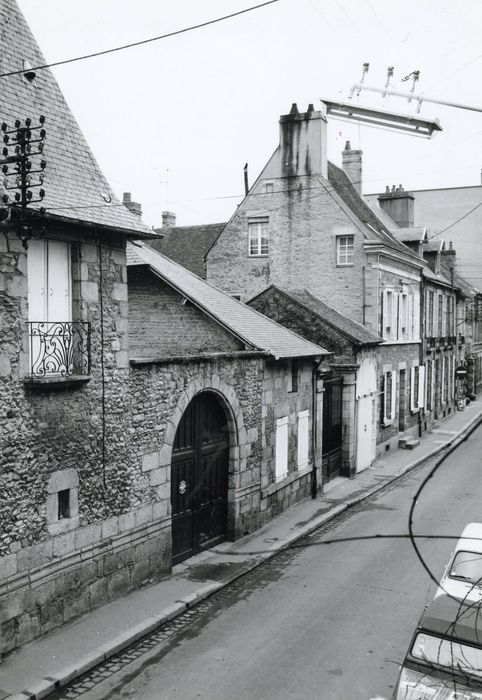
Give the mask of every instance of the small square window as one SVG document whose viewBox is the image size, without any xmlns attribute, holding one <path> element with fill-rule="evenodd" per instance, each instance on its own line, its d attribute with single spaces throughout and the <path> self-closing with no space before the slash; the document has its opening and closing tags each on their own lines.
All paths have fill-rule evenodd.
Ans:
<svg viewBox="0 0 482 700">
<path fill-rule="evenodd" d="M 352 266 L 354 263 L 354 235 L 348 235 L 346 236 L 338 236 L 336 240 L 337 250 L 337 265 L 341 265 Z"/>
<path fill-rule="evenodd" d="M 66 519 L 70 518 L 70 489 L 65 489 L 58 492 L 58 520 Z"/>
<path fill-rule="evenodd" d="M 265 182 L 264 185 L 265 193 L 272 193 L 274 190 L 274 183 L 270 182 Z"/>
</svg>

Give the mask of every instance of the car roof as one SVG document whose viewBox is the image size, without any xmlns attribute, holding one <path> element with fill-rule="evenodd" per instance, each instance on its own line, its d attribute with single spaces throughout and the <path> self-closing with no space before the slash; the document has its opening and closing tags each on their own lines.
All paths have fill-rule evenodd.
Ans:
<svg viewBox="0 0 482 700">
<path fill-rule="evenodd" d="M 482 553 L 482 523 L 469 523 L 464 529 L 461 536 L 456 545 L 455 552 L 462 551 L 470 551 Z"/>
</svg>

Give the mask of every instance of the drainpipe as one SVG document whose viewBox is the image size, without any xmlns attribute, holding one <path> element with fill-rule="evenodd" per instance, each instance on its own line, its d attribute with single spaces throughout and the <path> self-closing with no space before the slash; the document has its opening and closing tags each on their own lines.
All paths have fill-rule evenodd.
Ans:
<svg viewBox="0 0 482 700">
<path fill-rule="evenodd" d="M 366 323 L 366 311 L 367 307 L 366 300 L 366 267 L 367 266 L 363 265 L 362 270 L 362 292 L 363 296 L 362 317 L 362 322 L 364 326 Z"/>
<path fill-rule="evenodd" d="M 315 360 L 312 371 L 312 447 L 313 465 L 311 479 L 311 493 L 312 499 L 316 499 L 317 495 L 317 440 L 318 436 L 317 403 L 317 373 L 321 360 Z"/>
<path fill-rule="evenodd" d="M 420 335 L 419 352 L 419 366 L 424 366 L 424 355 L 425 345 L 424 341 L 425 335 L 425 288 L 424 284 L 423 271 L 421 271 L 420 290 L 420 308 L 419 331 Z M 418 415 L 418 426 L 419 438 L 421 438 L 423 433 L 422 424 L 422 410 L 419 406 Z M 427 379 L 424 371 L 424 380 L 426 383 Z M 424 402 L 423 412 L 425 412 L 425 400 Z M 425 389 L 423 394 L 425 397 Z"/>
</svg>

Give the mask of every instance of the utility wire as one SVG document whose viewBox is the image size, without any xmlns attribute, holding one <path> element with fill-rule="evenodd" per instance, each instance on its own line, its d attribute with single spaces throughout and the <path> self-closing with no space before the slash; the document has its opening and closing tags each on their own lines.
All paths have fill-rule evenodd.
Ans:
<svg viewBox="0 0 482 700">
<path fill-rule="evenodd" d="M 192 31 L 242 15 L 272 4 L 279 2 L 281 0 L 267 0 L 267 1 L 254 6 L 249 7 L 239 11 L 178 30 L 161 35 L 104 50 L 59 61 L 47 64 L 37 65 L 28 70 L 36 71 L 80 61 L 120 51 L 139 46 L 158 41 Z M 25 69 L 12 71 L 6 73 L 0 74 L 0 78 L 8 77 L 25 73 Z"/>
</svg>

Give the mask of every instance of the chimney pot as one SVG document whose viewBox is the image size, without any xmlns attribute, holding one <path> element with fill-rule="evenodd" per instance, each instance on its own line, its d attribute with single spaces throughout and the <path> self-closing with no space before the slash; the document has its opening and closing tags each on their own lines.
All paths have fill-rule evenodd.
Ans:
<svg viewBox="0 0 482 700">
<path fill-rule="evenodd" d="M 129 192 L 124 192 L 123 195 L 123 203 L 126 204 L 131 202 L 131 193 Z"/>
<path fill-rule="evenodd" d="M 292 106 L 289 114 L 293 115 L 294 114 L 299 114 L 299 111 L 296 103 L 292 103 Z"/>
<path fill-rule="evenodd" d="M 351 150 L 351 143 L 348 139 L 348 141 L 346 141 L 345 148 L 344 150 L 347 151 Z"/>
<path fill-rule="evenodd" d="M 314 111 L 314 107 L 312 103 L 311 102 L 308 106 L 307 112 L 309 113 Z"/>
<path fill-rule="evenodd" d="M 140 203 L 132 201 L 131 194 L 130 192 L 124 192 L 123 195 L 123 203 L 129 211 L 139 217 L 143 216 L 142 215 L 142 207 Z"/>
</svg>

